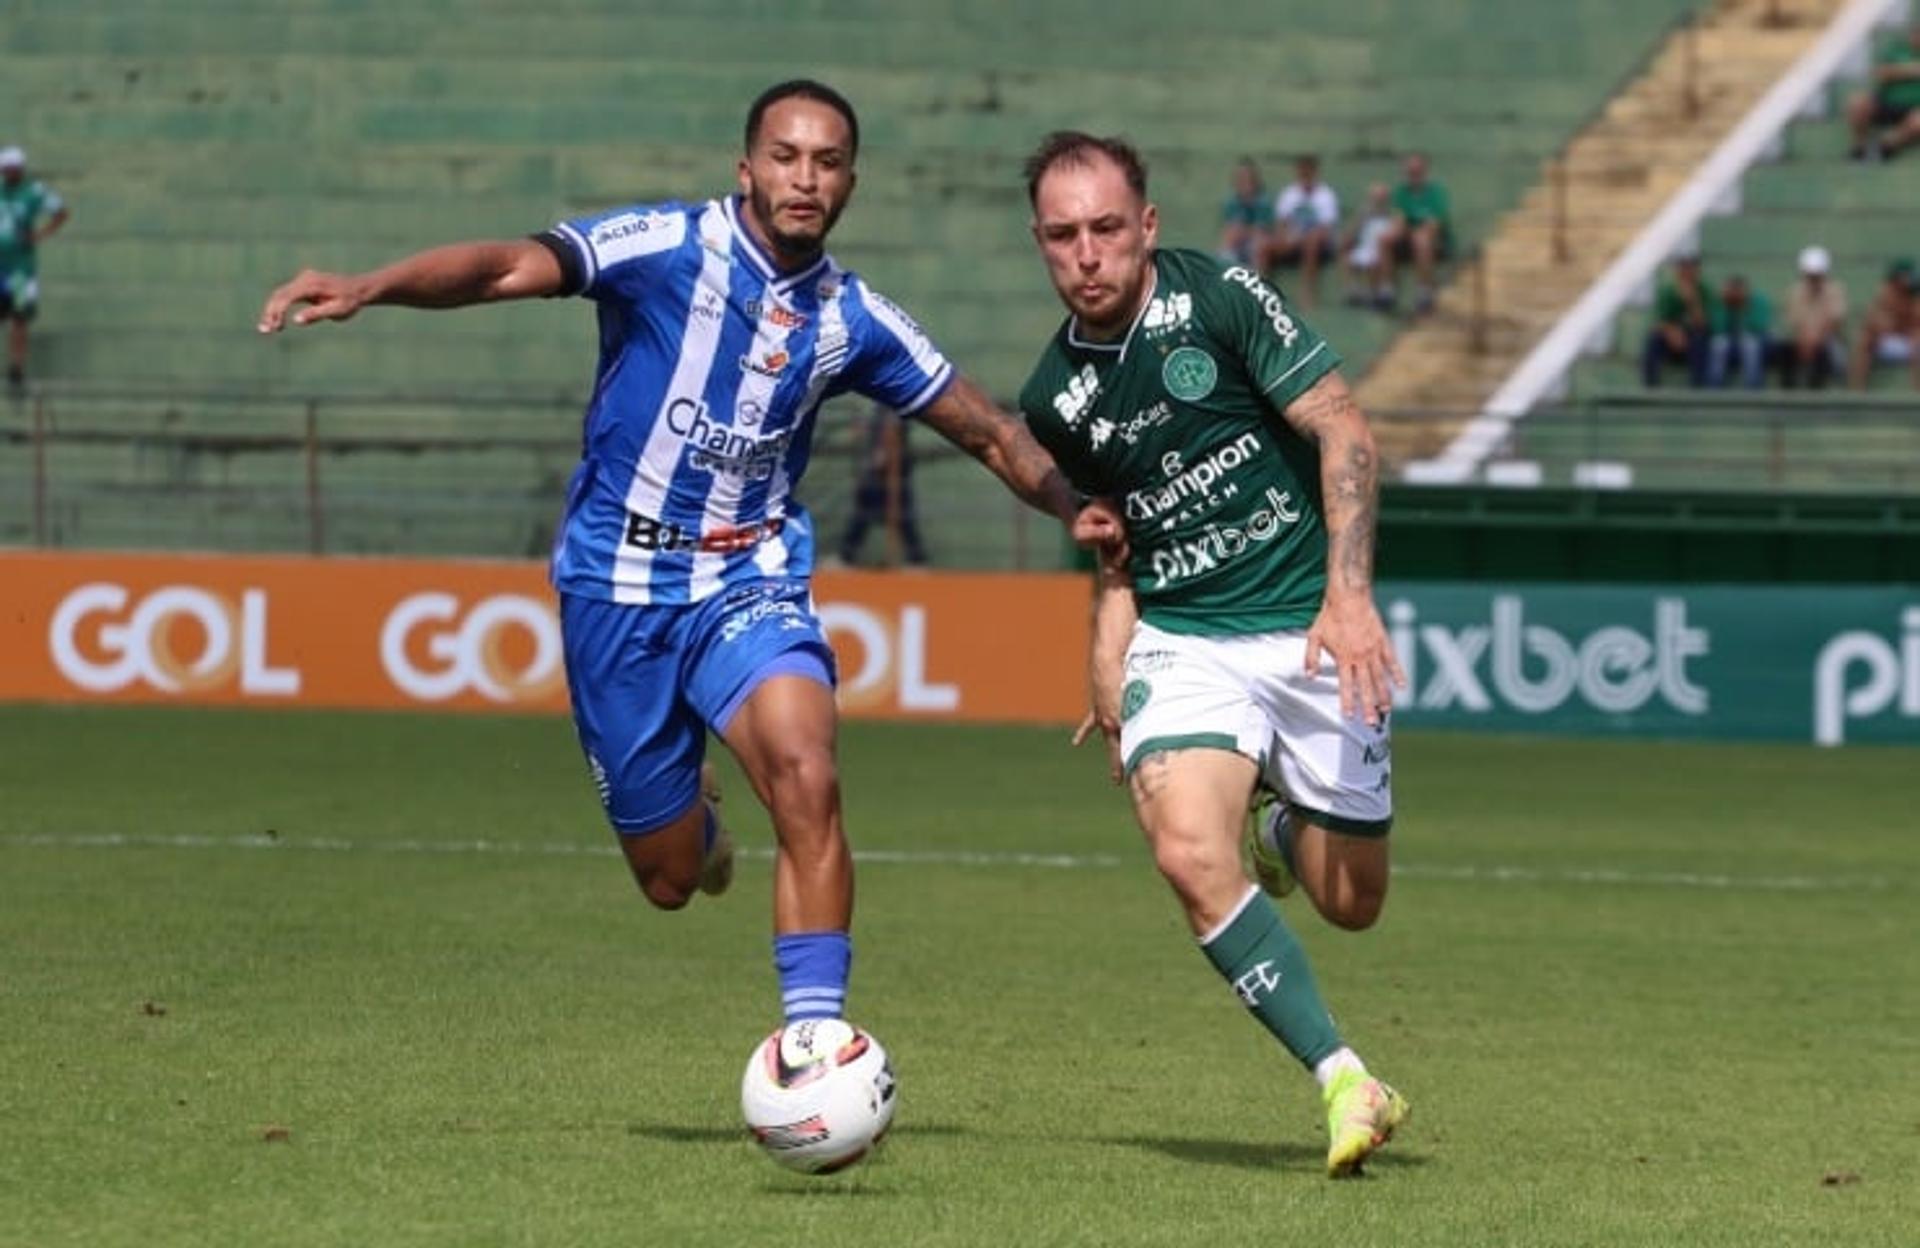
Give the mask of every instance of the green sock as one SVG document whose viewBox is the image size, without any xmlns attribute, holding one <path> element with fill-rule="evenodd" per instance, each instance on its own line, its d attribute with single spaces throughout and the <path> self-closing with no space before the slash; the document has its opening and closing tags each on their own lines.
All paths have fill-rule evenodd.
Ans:
<svg viewBox="0 0 1920 1248">
<path fill-rule="evenodd" d="M 1276 907 L 1256 889 L 1252 889 L 1236 914 L 1202 943 L 1203 952 L 1258 1019 L 1309 1070 L 1342 1047 L 1338 1032 L 1320 996 L 1302 946 L 1286 926 Z"/>
</svg>

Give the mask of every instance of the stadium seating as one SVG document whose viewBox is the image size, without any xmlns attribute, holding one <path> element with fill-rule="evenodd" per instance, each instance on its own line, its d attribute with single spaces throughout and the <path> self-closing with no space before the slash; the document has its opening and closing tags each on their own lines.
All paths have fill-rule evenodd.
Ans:
<svg viewBox="0 0 1920 1248">
<path fill-rule="evenodd" d="M 808 72 L 836 81 L 861 107 L 866 128 L 860 195 L 836 237 L 836 253 L 914 310 L 962 365 L 992 391 L 1011 395 L 1059 314 L 1027 239 L 1018 161 L 1042 131 L 1065 124 L 1131 134 L 1151 158 L 1167 242 L 1210 246 L 1231 160 L 1250 151 L 1278 185 L 1290 153 L 1315 149 L 1350 206 L 1370 180 L 1391 180 L 1405 150 L 1424 148 L 1451 189 L 1466 245 L 1537 176 L 1538 161 L 1595 109 L 1687 4 L 1682 0 L 1572 0 L 1538 7 L 1483 0 L 1436 6 L 1416 0 L 1265 0 L 1187 8 L 1080 0 L 1036 8 L 1003 0 L 900 7 L 874 0 L 828 6 L 744 0 L 689 8 L 621 0 L 550 0 L 535 19 L 507 0 L 168 0 L 21 0 L 0 14 L 7 59 L 0 104 L 43 175 L 73 203 L 74 225 L 47 249 L 35 375 L 51 387 L 165 391 L 149 421 L 206 391 L 279 397 L 582 394 L 594 347 L 579 307 L 538 303 L 435 318 L 394 316 L 261 342 L 249 326 L 265 289 L 300 265 L 362 267 L 446 237 L 517 235 L 565 215 L 632 198 L 708 195 L 728 182 L 744 102 L 771 79 Z M 1318 319 L 1358 373 L 1397 328 L 1376 316 L 1334 306 Z M 980 486 L 971 468 L 933 465 L 923 487 L 930 500 L 969 498 Z M 426 455 L 396 482 L 457 481 L 464 468 Z M 534 428 L 564 443 L 571 424 L 542 411 Z M 814 498 L 841 493 L 826 455 Z M 85 402 L 69 393 L 63 407 L 76 420 Z M 106 489 L 83 512 L 111 507 Z"/>
<path fill-rule="evenodd" d="M 1611 353 L 1583 362 L 1574 372 L 1569 410 L 1539 414 L 1525 422 L 1514 450 L 1561 470 L 1572 458 L 1610 458 L 1635 465 L 1637 485 L 1678 484 L 1698 475 L 1701 464 L 1722 464 L 1724 485 L 1828 489 L 1919 490 L 1920 435 L 1910 378 L 1904 369 L 1879 367 L 1871 376 L 1867 395 L 1769 392 L 1758 407 L 1739 394 L 1703 395 L 1686 390 L 1682 369 L 1669 369 L 1668 386 L 1652 395 L 1642 389 L 1637 355 L 1652 317 L 1645 306 L 1620 316 Z M 1833 253 L 1835 274 L 1848 288 L 1855 327 L 1889 260 L 1920 253 L 1912 206 L 1920 201 L 1920 166 L 1908 161 L 1866 167 L 1845 159 L 1846 131 L 1838 116 L 1797 122 L 1786 134 L 1780 159 L 1748 171 L 1738 214 L 1706 220 L 1700 233 L 1704 272 L 1712 284 L 1739 273 L 1769 297 L 1780 317 L 1800 249 L 1817 242 Z"/>
</svg>

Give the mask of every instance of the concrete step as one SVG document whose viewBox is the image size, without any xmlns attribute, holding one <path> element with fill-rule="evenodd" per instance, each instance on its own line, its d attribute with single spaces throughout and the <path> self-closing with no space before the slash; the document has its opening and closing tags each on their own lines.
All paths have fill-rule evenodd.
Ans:
<svg viewBox="0 0 1920 1248">
<path fill-rule="evenodd" d="M 1635 81 L 1626 85 L 1527 191 L 1481 243 L 1479 264 L 1459 266 L 1441 295 L 1436 312 L 1397 337 L 1362 381 L 1358 396 L 1370 412 L 1426 406 L 1436 410 L 1475 411 L 1654 215 L 1779 76 L 1817 38 L 1838 8 L 1838 0 L 1721 0 L 1694 26 L 1671 35 Z M 1448 433 L 1430 422 L 1398 430 L 1382 444 L 1398 455 L 1443 445 Z"/>
</svg>

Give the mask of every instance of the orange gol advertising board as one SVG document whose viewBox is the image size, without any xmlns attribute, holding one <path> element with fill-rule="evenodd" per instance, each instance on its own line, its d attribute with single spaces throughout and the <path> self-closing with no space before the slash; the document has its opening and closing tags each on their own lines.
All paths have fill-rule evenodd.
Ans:
<svg viewBox="0 0 1920 1248">
<path fill-rule="evenodd" d="M 568 704 L 555 599 L 541 564 L 517 562 L 0 552 L 0 700 L 562 712 Z M 838 658 L 841 708 L 851 717 L 1061 723 L 1077 720 L 1083 706 L 1088 583 L 1077 576 L 839 572 L 816 577 L 814 603 Z"/>
</svg>

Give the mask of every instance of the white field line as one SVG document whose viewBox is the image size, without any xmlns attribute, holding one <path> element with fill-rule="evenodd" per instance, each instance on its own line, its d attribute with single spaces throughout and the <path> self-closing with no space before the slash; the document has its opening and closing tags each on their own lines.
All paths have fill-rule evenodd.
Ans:
<svg viewBox="0 0 1920 1248">
<path fill-rule="evenodd" d="M 477 840 L 424 841 L 420 840 L 370 841 L 307 837 L 116 834 L 32 834 L 0 836 L 0 848 L 227 850 L 422 855 L 489 855 L 616 857 L 619 850 L 611 844 Z M 1684 872 L 1648 872 L 1607 868 L 1539 868 L 1508 866 L 1455 866 L 1397 863 L 1392 874 L 1404 878 L 1477 883 L 1658 887 L 1727 891 L 1803 892 L 1889 892 L 1903 888 L 1903 883 L 1875 877 L 1798 875 L 1772 876 Z M 978 851 L 855 850 L 857 862 L 884 865 L 1036 868 L 1063 870 L 1099 870 L 1147 864 L 1115 855 Z M 774 852 L 766 847 L 742 847 L 741 856 L 770 861 Z"/>
</svg>

